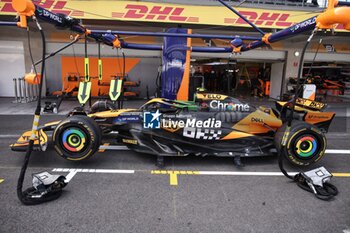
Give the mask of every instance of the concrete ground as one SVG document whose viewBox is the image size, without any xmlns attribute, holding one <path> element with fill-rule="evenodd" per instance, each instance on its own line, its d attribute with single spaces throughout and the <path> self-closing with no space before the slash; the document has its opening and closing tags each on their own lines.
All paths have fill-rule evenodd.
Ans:
<svg viewBox="0 0 350 233">
<path fill-rule="evenodd" d="M 30 127 L 32 119 L 31 115 L 0 115 L 0 232 L 270 232 L 331 232 L 350 233 L 350 145 L 346 105 L 332 106 L 339 113 L 328 135 L 328 149 L 336 149 L 340 151 L 327 154 L 316 166 L 323 166 L 336 175 L 331 182 L 339 188 L 339 194 L 333 201 L 325 202 L 317 199 L 310 193 L 304 191 L 278 173 L 267 172 L 279 172 L 276 157 L 252 158 L 243 159 L 244 168 L 236 168 L 233 164 L 232 158 L 192 157 L 167 158 L 165 172 L 158 171 L 153 156 L 140 154 L 130 151 L 118 151 L 108 150 L 98 153 L 89 160 L 76 163 L 61 159 L 51 148 L 44 152 L 36 152 L 32 155 L 24 186 L 29 188 L 31 181 L 30 174 L 46 170 L 56 174 L 75 174 L 62 195 L 58 200 L 36 206 L 22 206 L 16 195 L 16 185 L 24 154 L 10 151 L 8 145 L 16 140 L 19 134 Z M 64 116 L 50 114 L 43 117 L 43 122 L 60 119 Z M 298 171 L 297 168 L 287 166 L 288 171 Z"/>
</svg>

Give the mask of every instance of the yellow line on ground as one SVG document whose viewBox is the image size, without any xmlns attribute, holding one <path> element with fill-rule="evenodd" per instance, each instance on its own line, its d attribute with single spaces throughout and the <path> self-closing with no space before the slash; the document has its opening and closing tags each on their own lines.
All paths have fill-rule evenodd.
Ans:
<svg viewBox="0 0 350 233">
<path fill-rule="evenodd" d="M 199 171 L 179 171 L 163 170 L 151 170 L 151 174 L 157 174 L 155 175 L 164 174 L 169 174 L 169 175 L 173 173 L 175 174 L 182 175 L 198 175 L 200 174 Z"/>
<path fill-rule="evenodd" d="M 170 173 L 170 185 L 173 186 L 177 186 L 178 184 L 177 173 Z"/>
<path fill-rule="evenodd" d="M 98 152 L 100 153 L 105 152 L 106 149 L 99 149 Z M 109 143 L 104 143 L 103 146 L 108 146 L 111 144 Z"/>
<path fill-rule="evenodd" d="M 200 171 L 180 171 L 162 170 L 151 170 L 151 174 L 158 175 L 169 175 L 170 181 L 170 185 L 173 186 L 177 186 L 178 184 L 178 175 L 200 175 Z M 331 174 L 335 177 L 350 177 L 350 173 L 333 173 Z"/>
<path fill-rule="evenodd" d="M 333 173 L 331 174 L 335 177 L 350 177 L 350 173 Z"/>
<path fill-rule="evenodd" d="M 197 171 L 177 171 L 159 170 L 153 170 L 152 169 L 151 174 L 160 175 L 169 175 L 170 177 L 170 185 L 175 186 L 179 185 L 178 184 L 178 175 L 199 175 L 199 172 Z"/>
<path fill-rule="evenodd" d="M 0 179 L 0 183 L 2 183 L 4 180 L 5 179 Z"/>
</svg>

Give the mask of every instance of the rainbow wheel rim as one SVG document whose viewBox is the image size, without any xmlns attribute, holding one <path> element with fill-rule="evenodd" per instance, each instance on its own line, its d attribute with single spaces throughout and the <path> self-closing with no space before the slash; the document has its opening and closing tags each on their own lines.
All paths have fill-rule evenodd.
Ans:
<svg viewBox="0 0 350 233">
<path fill-rule="evenodd" d="M 307 158 L 314 155 L 318 147 L 318 145 L 317 141 L 314 137 L 308 136 L 303 136 L 297 140 L 296 147 L 296 152 L 299 156 L 303 158 Z"/>
<path fill-rule="evenodd" d="M 85 147 L 86 139 L 87 138 L 85 133 L 79 129 L 75 128 L 69 128 L 64 131 L 62 135 L 62 139 L 63 145 L 65 149 L 71 152 L 78 152 L 82 150 Z"/>
</svg>

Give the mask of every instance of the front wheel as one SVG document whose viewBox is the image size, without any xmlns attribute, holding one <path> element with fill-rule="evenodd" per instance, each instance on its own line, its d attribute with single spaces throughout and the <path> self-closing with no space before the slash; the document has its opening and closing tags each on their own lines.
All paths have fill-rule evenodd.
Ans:
<svg viewBox="0 0 350 233">
<path fill-rule="evenodd" d="M 290 130 L 289 134 L 286 139 L 286 146 L 284 147 L 281 146 L 283 136 L 287 128 L 286 122 L 276 133 L 275 137 L 275 141 L 276 147 L 281 155 L 286 157 L 288 161 L 295 165 L 300 166 L 307 166 L 316 162 L 320 160 L 323 156 L 325 152 L 327 144 L 326 138 L 322 132 L 315 126 L 301 121 L 293 121 Z"/>
<path fill-rule="evenodd" d="M 83 160 L 89 158 L 98 150 L 101 143 L 101 132 L 99 127 L 95 121 L 87 116 L 82 116 L 78 115 L 69 117 L 61 122 L 56 128 L 53 134 L 54 147 L 57 153 L 62 157 L 68 160 L 77 161 Z"/>
</svg>

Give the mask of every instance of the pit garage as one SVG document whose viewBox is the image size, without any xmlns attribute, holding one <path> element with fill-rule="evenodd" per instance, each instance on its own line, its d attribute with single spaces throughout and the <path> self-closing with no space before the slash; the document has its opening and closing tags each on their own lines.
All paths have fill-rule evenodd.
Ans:
<svg viewBox="0 0 350 233">
<path fill-rule="evenodd" d="M 350 49 L 348 44 L 350 7 L 347 1 L 214 1 L 200 0 L 201 4 L 178 0 L 162 1 L 61 1 L 0 0 L 0 205 L 0 232 L 336 232 L 349 233 L 350 190 L 349 139 Z"/>
</svg>

